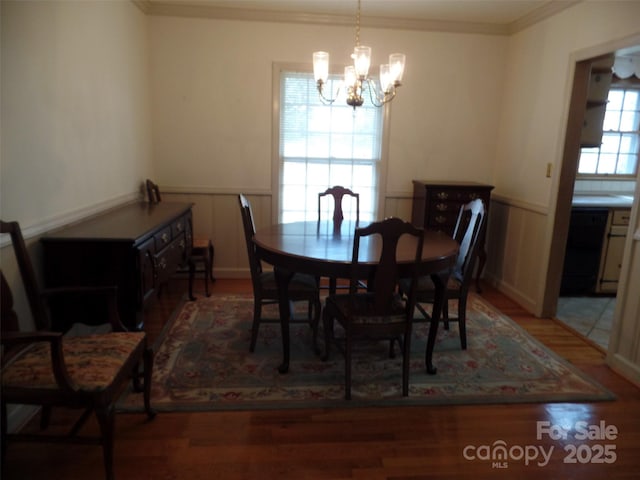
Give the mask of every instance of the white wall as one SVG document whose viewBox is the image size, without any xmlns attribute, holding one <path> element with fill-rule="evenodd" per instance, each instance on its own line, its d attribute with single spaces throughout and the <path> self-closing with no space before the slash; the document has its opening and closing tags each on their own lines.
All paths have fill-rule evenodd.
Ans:
<svg viewBox="0 0 640 480">
<path fill-rule="evenodd" d="M 273 62 L 302 63 L 311 68 L 311 52 L 322 49 L 330 52 L 333 64 L 346 64 L 354 42 L 353 28 L 157 16 L 151 18 L 151 62 L 154 158 L 158 183 L 166 187 L 210 192 L 271 191 L 272 68 Z M 492 177 L 507 38 L 499 36 L 438 33 L 362 28 L 361 42 L 373 46 L 373 65 L 385 62 L 387 55 L 397 50 L 407 54 L 407 67 L 403 84 L 391 106 L 388 184 L 383 187 L 385 193 L 400 192 L 411 195 L 413 178 L 491 181 Z"/>
<path fill-rule="evenodd" d="M 509 42 L 507 80 L 503 98 L 502 114 L 496 162 L 495 178 L 502 194 L 533 204 L 547 207 L 552 206 L 557 177 L 546 179 L 546 162 L 552 163 L 554 172 L 559 172 L 573 71 L 572 55 L 586 48 L 638 33 L 640 29 L 640 2 L 589 1 L 580 3 L 511 37 Z"/>
<path fill-rule="evenodd" d="M 52 223 L 62 216 L 72 216 L 76 213 L 85 214 L 100 205 L 118 202 L 138 192 L 140 183 L 151 169 L 147 19 L 130 1 L 18 1 L 2 1 L 1 50 L 2 84 L 2 173 L 0 181 L 0 206 L 3 220 L 19 220 L 23 228 Z"/>
</svg>

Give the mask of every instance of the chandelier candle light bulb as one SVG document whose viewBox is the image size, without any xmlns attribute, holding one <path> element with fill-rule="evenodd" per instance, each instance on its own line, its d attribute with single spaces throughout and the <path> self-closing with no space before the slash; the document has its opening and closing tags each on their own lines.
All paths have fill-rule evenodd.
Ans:
<svg viewBox="0 0 640 480">
<path fill-rule="evenodd" d="M 368 74 L 369 69 L 371 61 L 371 47 L 365 46 L 355 46 L 353 56 L 355 70 L 359 80 L 361 81 L 365 80 Z"/>
<path fill-rule="evenodd" d="M 313 53 L 313 60 L 314 76 L 316 83 L 322 84 L 327 82 L 328 78 L 329 70 L 329 53 L 322 51 L 318 51 Z"/>
</svg>

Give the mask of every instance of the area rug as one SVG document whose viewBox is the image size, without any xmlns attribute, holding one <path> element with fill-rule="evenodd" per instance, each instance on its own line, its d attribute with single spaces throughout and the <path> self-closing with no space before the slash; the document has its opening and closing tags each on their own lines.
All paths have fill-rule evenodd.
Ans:
<svg viewBox="0 0 640 480">
<path fill-rule="evenodd" d="M 467 326 L 468 348 L 461 351 L 457 324 L 452 322 L 449 330 L 440 327 L 434 357 L 437 374 L 428 375 L 424 363 L 428 323 L 417 323 L 413 333 L 409 397 L 401 396 L 401 354 L 392 359 L 388 355 L 389 342 L 358 344 L 354 353 L 352 380 L 352 401 L 344 400 L 344 356 L 334 347 L 330 360 L 324 362 L 313 352 L 311 330 L 306 324 L 291 324 L 291 359 L 289 372 L 281 375 L 277 369 L 283 357 L 279 324 L 262 324 L 254 354 L 249 352 L 253 297 L 245 295 L 216 295 L 183 304 L 169 324 L 156 352 L 152 388 L 152 404 L 158 411 L 209 411 L 227 409 L 266 409 L 414 405 L 490 404 L 532 402 L 571 402 L 613 400 L 614 395 L 533 338 L 520 327 L 476 295 L 472 293 L 468 299 Z M 136 411 L 142 408 L 141 395 L 127 392 L 117 405 L 120 411 Z M 455 315 L 455 302 L 449 307 Z M 323 349 L 322 331 L 319 344 Z"/>
</svg>

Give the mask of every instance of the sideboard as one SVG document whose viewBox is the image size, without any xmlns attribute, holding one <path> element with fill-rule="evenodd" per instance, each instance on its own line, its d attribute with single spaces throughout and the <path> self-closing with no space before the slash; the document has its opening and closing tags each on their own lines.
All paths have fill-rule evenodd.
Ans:
<svg viewBox="0 0 640 480">
<path fill-rule="evenodd" d="M 443 231 L 449 235 L 453 235 L 459 211 L 461 206 L 477 198 L 481 198 L 485 206 L 487 218 L 489 212 L 491 192 L 494 186 L 473 182 L 413 180 L 412 223 L 418 227 Z M 476 287 L 479 292 L 479 280 L 486 261 L 486 251 L 485 247 L 486 227 L 480 238 L 479 258 L 476 281 Z"/>
<path fill-rule="evenodd" d="M 158 290 L 179 267 L 186 264 L 192 245 L 193 233 L 191 204 L 162 202 L 154 205 L 144 202 L 126 205 L 77 223 L 45 236 L 41 239 L 43 250 L 44 283 L 47 288 L 66 286 L 117 286 L 118 308 L 121 321 L 129 329 L 141 330 L 144 326 L 143 313 L 146 306 L 157 294 Z M 104 314 L 96 305 L 80 305 L 81 299 L 52 304 L 52 323 L 56 330 L 66 331 L 74 322 L 86 323 L 86 310 L 92 313 L 91 318 L 98 317 L 93 323 L 99 323 Z"/>
</svg>

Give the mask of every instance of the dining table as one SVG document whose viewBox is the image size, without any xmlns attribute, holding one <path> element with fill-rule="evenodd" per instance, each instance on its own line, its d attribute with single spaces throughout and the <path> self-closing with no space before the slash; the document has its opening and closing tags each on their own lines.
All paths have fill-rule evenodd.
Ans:
<svg viewBox="0 0 640 480">
<path fill-rule="evenodd" d="M 294 273 L 304 273 L 320 277 L 351 278 L 354 233 L 357 226 L 367 226 L 366 222 L 322 220 L 274 224 L 257 230 L 253 238 L 257 254 L 261 261 L 273 266 L 277 285 L 283 356 L 283 360 L 278 369 L 280 373 L 288 373 L 290 360 L 290 337 L 289 326 L 291 315 L 288 293 L 288 284 Z M 431 316 L 425 356 L 425 365 L 428 373 L 436 374 L 432 359 L 439 321 L 445 299 L 445 289 L 451 269 L 456 260 L 459 246 L 455 240 L 443 232 L 425 229 L 422 258 L 418 268 L 419 275 L 430 275 L 435 286 L 435 300 Z M 362 237 L 359 249 L 359 274 L 364 281 L 371 277 L 379 261 L 382 241 L 379 236 Z M 410 277 L 415 260 L 415 238 L 404 236 L 400 239 L 397 250 L 398 275 Z"/>
</svg>

